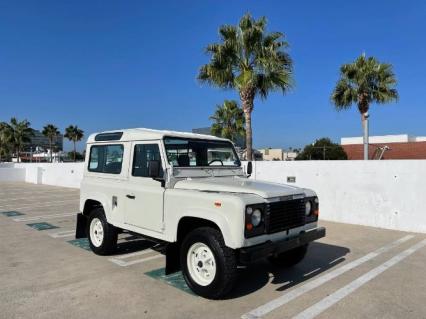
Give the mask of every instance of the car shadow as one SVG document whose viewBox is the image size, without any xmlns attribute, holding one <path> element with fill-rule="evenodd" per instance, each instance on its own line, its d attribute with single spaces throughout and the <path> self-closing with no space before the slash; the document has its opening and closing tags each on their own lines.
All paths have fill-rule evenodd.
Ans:
<svg viewBox="0 0 426 319">
<path fill-rule="evenodd" d="M 307 254 L 303 261 L 293 267 L 285 268 L 281 268 L 270 263 L 266 259 L 240 269 L 238 281 L 234 289 L 225 299 L 235 299 L 252 293 L 260 289 L 270 282 L 272 285 L 276 285 L 276 291 L 284 291 L 294 286 L 304 282 L 336 266 L 347 259 L 345 257 L 351 250 L 344 247 L 317 242 L 313 242 L 309 246 Z"/>
<path fill-rule="evenodd" d="M 122 255 L 140 251 L 151 249 L 155 250 L 161 253 L 164 251 L 164 247 L 152 241 L 147 240 L 140 236 L 136 235 L 128 235 L 120 238 L 117 244 L 117 248 L 113 255 Z"/>
</svg>

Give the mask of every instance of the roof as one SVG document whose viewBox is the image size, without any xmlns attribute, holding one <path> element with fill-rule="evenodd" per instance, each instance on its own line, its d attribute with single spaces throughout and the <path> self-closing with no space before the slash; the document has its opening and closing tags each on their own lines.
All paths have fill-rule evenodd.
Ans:
<svg viewBox="0 0 426 319">
<path fill-rule="evenodd" d="M 374 136 L 370 136 L 369 139 L 369 144 L 388 143 L 400 143 L 417 142 L 426 141 L 426 137 L 422 136 L 410 136 L 407 134 L 402 134 L 398 135 L 392 135 Z M 362 144 L 363 144 L 363 137 L 343 137 L 345 138 L 341 138 L 341 145 Z"/>
<path fill-rule="evenodd" d="M 100 132 L 91 134 L 88 138 L 87 143 L 95 143 L 95 135 L 106 133 L 111 133 L 122 132 L 123 134 L 120 140 L 121 141 L 146 140 L 158 140 L 162 139 L 166 136 L 179 137 L 185 138 L 206 139 L 211 140 L 230 141 L 223 138 L 219 138 L 211 135 L 197 134 L 195 133 L 181 132 L 165 130 L 158 130 L 143 128 L 133 128 L 131 129 L 124 129 L 108 131 Z"/>
</svg>

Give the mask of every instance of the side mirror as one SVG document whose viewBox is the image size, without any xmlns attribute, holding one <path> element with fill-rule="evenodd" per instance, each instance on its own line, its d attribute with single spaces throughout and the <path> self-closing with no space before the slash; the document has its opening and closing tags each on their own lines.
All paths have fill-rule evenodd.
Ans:
<svg viewBox="0 0 426 319">
<path fill-rule="evenodd" d="M 253 170 L 252 163 L 250 160 L 247 164 L 246 172 L 248 176 L 249 174 L 249 177 L 252 173 L 252 168 Z"/>
<path fill-rule="evenodd" d="M 159 178 L 160 176 L 160 169 L 161 165 L 160 161 L 156 160 L 151 160 L 149 161 L 148 162 L 148 173 L 149 177 L 154 178 Z"/>
</svg>

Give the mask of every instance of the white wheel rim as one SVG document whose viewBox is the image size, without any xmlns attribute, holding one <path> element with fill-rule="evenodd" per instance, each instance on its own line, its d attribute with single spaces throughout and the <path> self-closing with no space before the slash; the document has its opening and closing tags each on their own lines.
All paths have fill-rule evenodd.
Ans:
<svg viewBox="0 0 426 319">
<path fill-rule="evenodd" d="M 92 244 L 96 247 L 100 247 L 102 244 L 104 236 L 104 232 L 102 223 L 99 218 L 95 218 L 91 221 L 90 228 L 90 237 Z"/>
<path fill-rule="evenodd" d="M 189 249 L 187 255 L 187 267 L 191 277 L 196 283 L 202 286 L 207 286 L 212 283 L 215 277 L 216 273 L 216 263 L 215 258 L 210 248 L 204 243 L 199 242 L 192 245 Z"/>
</svg>

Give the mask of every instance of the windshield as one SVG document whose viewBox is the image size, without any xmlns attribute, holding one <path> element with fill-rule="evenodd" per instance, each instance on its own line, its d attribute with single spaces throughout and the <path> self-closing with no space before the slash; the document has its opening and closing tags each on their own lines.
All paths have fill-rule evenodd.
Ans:
<svg viewBox="0 0 426 319">
<path fill-rule="evenodd" d="M 179 138 L 165 137 L 164 141 L 168 161 L 175 167 L 196 167 L 219 166 L 238 167 L 240 166 L 240 162 L 231 142 L 208 140 Z"/>
</svg>

